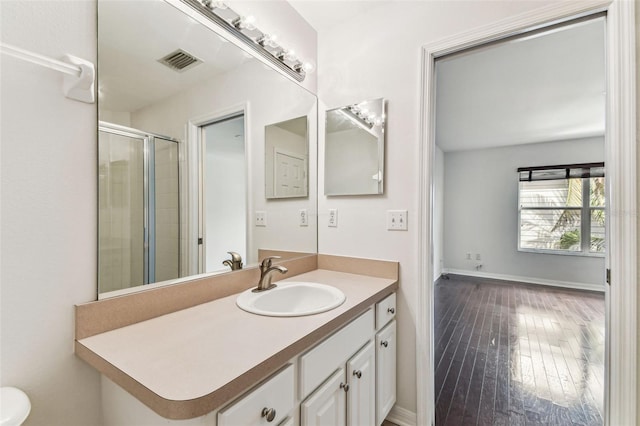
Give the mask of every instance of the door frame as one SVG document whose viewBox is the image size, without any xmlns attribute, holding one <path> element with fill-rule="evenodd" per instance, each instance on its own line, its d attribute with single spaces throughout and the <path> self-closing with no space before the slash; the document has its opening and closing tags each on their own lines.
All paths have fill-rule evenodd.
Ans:
<svg viewBox="0 0 640 426">
<path fill-rule="evenodd" d="M 435 418 L 434 389 L 434 350 L 433 346 L 434 328 L 432 317 L 434 310 L 432 206 L 434 198 L 433 171 L 435 160 L 435 59 L 445 55 L 579 17 L 606 12 L 606 71 L 607 79 L 605 149 L 605 160 L 607 168 L 609 240 L 608 255 L 608 267 L 611 271 L 611 285 L 606 293 L 607 323 L 605 362 L 605 425 L 636 425 L 637 329 L 637 190 L 635 54 L 635 27 L 634 2 L 627 0 L 597 0 L 581 2 L 563 2 L 547 6 L 423 46 L 422 51 L 422 66 L 419 227 L 419 272 L 420 280 L 416 319 L 417 425 L 433 424 Z"/>
</svg>

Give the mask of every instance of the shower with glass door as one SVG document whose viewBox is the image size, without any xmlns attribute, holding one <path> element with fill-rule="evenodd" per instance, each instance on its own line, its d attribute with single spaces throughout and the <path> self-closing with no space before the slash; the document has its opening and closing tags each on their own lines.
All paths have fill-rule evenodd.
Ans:
<svg viewBox="0 0 640 426">
<path fill-rule="evenodd" d="M 98 279 L 99 293 L 103 293 L 178 278 L 180 274 L 180 215 L 179 170 L 179 141 L 169 137 L 147 133 L 134 129 L 100 121 L 99 134 L 98 177 L 99 210 L 98 221 Z"/>
</svg>

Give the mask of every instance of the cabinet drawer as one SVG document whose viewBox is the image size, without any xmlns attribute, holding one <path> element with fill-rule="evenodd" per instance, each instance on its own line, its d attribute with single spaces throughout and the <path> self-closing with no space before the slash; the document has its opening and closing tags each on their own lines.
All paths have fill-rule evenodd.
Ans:
<svg viewBox="0 0 640 426">
<path fill-rule="evenodd" d="M 387 324 L 391 320 L 395 318 L 396 310 L 396 295 L 397 294 L 393 293 L 381 301 L 376 304 L 376 330 L 379 330 Z"/>
<path fill-rule="evenodd" d="M 239 425 L 248 426 L 272 424 L 276 425 L 287 417 L 294 407 L 294 367 L 290 363 L 286 368 L 272 377 L 236 402 L 218 413 L 218 426 L 235 426 Z M 263 411 L 274 410 L 275 415 L 270 422 Z"/>
<path fill-rule="evenodd" d="M 370 309 L 359 317 L 328 338 L 305 354 L 300 357 L 300 398 L 303 399 L 315 389 L 342 364 L 343 364 L 370 339 L 374 331 L 374 311 Z"/>
</svg>

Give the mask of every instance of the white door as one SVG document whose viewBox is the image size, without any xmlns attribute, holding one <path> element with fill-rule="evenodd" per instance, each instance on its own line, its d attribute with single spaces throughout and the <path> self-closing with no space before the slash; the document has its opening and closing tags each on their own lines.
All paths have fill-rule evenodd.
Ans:
<svg viewBox="0 0 640 426">
<path fill-rule="evenodd" d="M 375 354 L 374 343 L 371 341 L 347 362 L 347 375 L 350 385 L 349 391 L 347 393 L 347 424 L 351 426 L 367 426 L 375 424 L 375 416 L 376 412 L 375 408 L 376 398 L 375 386 L 376 382 L 375 378 Z"/>
<path fill-rule="evenodd" d="M 341 367 L 337 372 L 332 375 L 327 381 L 304 401 L 301 406 L 301 426 L 346 426 L 345 369 Z"/>
<path fill-rule="evenodd" d="M 306 187 L 306 161 L 304 157 L 276 149 L 275 152 L 275 180 L 274 185 L 276 197 L 289 197 L 304 196 Z"/>
<path fill-rule="evenodd" d="M 384 420 L 395 403 L 396 399 L 396 321 L 394 320 L 376 335 L 376 353 L 377 369 L 376 373 L 377 379 L 376 401 L 377 411 L 377 425 L 380 425 Z"/>
</svg>

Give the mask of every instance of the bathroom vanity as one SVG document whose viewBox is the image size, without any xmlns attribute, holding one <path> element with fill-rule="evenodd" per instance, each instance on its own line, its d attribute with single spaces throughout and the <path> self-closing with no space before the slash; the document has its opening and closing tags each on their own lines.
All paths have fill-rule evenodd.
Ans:
<svg viewBox="0 0 640 426">
<path fill-rule="evenodd" d="M 398 266 L 396 262 L 376 261 L 315 254 L 306 258 L 283 262 L 291 271 L 283 282 L 290 280 L 322 283 L 335 287 L 346 295 L 345 303 L 332 310 L 314 315 L 294 317 L 270 317 L 245 312 L 236 306 L 237 293 L 256 284 L 248 277 L 256 271 L 246 270 L 244 284 L 233 283 L 241 273 L 227 276 L 233 293 L 198 303 L 194 296 L 193 305 L 155 316 L 150 312 L 141 314 L 140 310 L 154 310 L 154 304 L 166 311 L 176 286 L 172 286 L 77 306 L 76 354 L 103 374 L 103 408 L 105 425 L 147 424 L 224 425 L 252 425 L 381 424 L 395 402 L 396 340 L 396 298 Z M 204 293 L 203 288 L 217 289 L 225 285 L 225 276 L 221 275 L 182 285 L 182 292 Z M 122 325 L 116 315 L 128 317 L 132 323 Z"/>
</svg>

